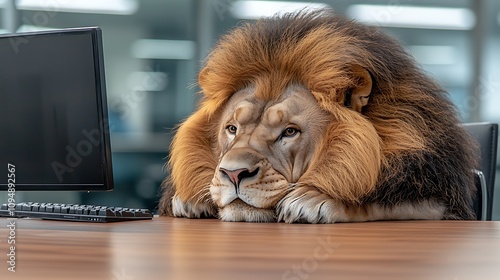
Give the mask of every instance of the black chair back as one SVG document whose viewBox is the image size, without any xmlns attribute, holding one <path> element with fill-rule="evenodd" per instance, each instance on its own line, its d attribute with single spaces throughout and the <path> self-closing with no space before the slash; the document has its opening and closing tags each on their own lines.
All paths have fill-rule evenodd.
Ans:
<svg viewBox="0 0 500 280">
<path fill-rule="evenodd" d="M 478 170 L 474 170 L 476 177 L 476 184 L 478 187 L 478 191 L 474 205 L 474 206 L 478 220 L 492 220 L 493 198 L 495 180 L 497 155 L 498 135 L 498 124 L 490 123 L 468 123 L 463 125 L 471 136 L 478 142 L 480 149 L 480 160 Z"/>
</svg>

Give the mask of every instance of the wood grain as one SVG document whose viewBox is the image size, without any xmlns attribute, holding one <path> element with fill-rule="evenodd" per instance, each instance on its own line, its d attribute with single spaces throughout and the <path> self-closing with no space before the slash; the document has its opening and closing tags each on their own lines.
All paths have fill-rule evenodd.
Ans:
<svg viewBox="0 0 500 280">
<path fill-rule="evenodd" d="M 0 279 L 114 279 L 118 280 L 163 279 L 339 279 L 439 279 L 443 280 L 482 279 L 500 279 L 500 222 L 460 221 L 428 221 L 378 222 L 322 225 L 274 223 L 266 224 L 244 223 L 231 223 L 208 219 L 189 219 L 156 217 L 151 221 L 140 221 L 106 224 L 98 224 L 33 220 L 16 220 L 16 273 L 7 271 L 7 219 L 0 219 Z"/>
</svg>

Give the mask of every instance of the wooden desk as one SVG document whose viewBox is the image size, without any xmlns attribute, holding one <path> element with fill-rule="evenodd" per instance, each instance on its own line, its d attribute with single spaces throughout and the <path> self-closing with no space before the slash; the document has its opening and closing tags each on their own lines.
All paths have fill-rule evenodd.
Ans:
<svg viewBox="0 0 500 280">
<path fill-rule="evenodd" d="M 434 279 L 438 280 L 489 279 L 500 279 L 500 222 L 422 221 L 398 222 L 381 222 L 327 225 L 230 223 L 216 220 L 195 220 L 162 217 L 147 221 L 100 224 L 30 220 L 16 220 L 16 273 L 9 272 L 7 260 L 7 240 L 9 232 L 6 219 L 0 219 L 0 279 L 102 279 L 111 280 L 178 279 L 184 280 L 195 279 L 301 279 Z"/>
</svg>

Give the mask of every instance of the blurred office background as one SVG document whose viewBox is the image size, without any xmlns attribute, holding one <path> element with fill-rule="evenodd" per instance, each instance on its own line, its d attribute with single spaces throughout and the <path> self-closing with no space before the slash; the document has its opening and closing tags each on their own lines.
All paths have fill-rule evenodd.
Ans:
<svg viewBox="0 0 500 280">
<path fill-rule="evenodd" d="M 278 10 L 301 9 L 305 3 L 296 1 L 183 0 L 0 0 L 0 33 L 16 32 L 86 26 L 100 26 L 103 31 L 109 109 L 112 130 L 111 134 L 115 190 L 109 193 L 36 192 L 18 193 L 17 201 L 72 202 L 116 206 L 156 208 L 159 186 L 166 174 L 164 169 L 173 127 L 192 112 L 197 102 L 196 76 L 204 58 L 218 38 L 243 20 L 253 20 Z M 306 3 L 315 7 L 329 6 L 338 12 L 382 28 L 400 40 L 430 74 L 446 87 L 457 106 L 464 122 L 491 121 L 500 123 L 500 21 L 500 0 L 386 0 L 378 1 L 324 0 Z M 494 211 L 494 219 L 500 219 L 500 175 L 497 171 Z"/>
</svg>

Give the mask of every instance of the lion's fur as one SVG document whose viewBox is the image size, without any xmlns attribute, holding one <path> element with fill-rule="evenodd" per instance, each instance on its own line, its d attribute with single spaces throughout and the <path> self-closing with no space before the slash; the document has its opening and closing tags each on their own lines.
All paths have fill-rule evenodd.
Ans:
<svg viewBox="0 0 500 280">
<path fill-rule="evenodd" d="M 474 186 L 471 170 L 475 165 L 474 146 L 460 125 L 455 109 L 443 89 L 423 72 L 397 42 L 377 29 L 360 24 L 328 11 L 317 11 L 282 15 L 244 24 L 223 37 L 212 51 L 199 75 L 199 84 L 202 89 L 203 99 L 198 110 L 179 127 L 171 146 L 169 165 L 172 177 L 164 182 L 163 190 L 171 190 L 162 196 L 159 208 L 161 214 L 171 214 L 171 202 L 173 191 L 183 201 L 209 199 L 207 187 L 212 179 L 219 155 L 217 148 L 218 115 L 226 102 L 235 92 L 251 85 L 260 99 L 277 100 L 289 84 L 302 84 L 311 92 L 323 109 L 330 113 L 335 121 L 330 125 L 322 144 L 318 149 L 311 166 L 298 183 L 314 186 L 333 197 L 354 205 L 375 202 L 388 207 L 405 202 L 420 202 L 426 199 L 436 200 L 446 206 L 445 219 L 473 219 L 474 215 L 470 207 Z M 374 81 L 369 101 L 360 114 L 344 106 L 345 94 L 361 83 L 351 69 L 355 65 L 366 69 Z"/>
</svg>

